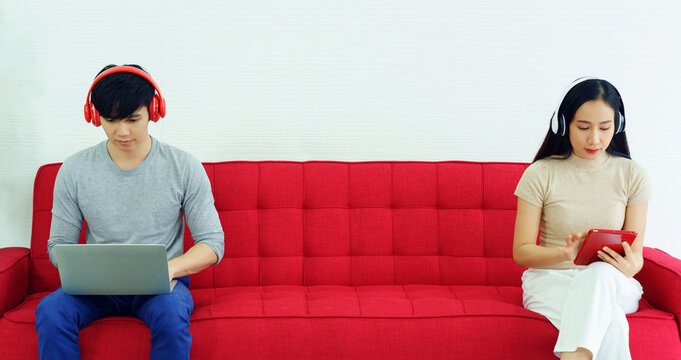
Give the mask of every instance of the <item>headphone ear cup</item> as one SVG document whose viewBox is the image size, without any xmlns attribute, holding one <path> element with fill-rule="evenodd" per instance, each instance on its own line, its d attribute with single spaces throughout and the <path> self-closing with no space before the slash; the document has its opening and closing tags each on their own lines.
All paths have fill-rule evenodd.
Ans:
<svg viewBox="0 0 681 360">
<path fill-rule="evenodd" d="M 159 119 L 158 99 L 157 95 L 154 95 L 148 107 L 150 120 L 156 123 Z"/>
<path fill-rule="evenodd" d="M 95 107 L 89 102 L 85 104 L 84 109 L 84 115 L 86 122 L 90 123 L 94 126 L 97 127 L 101 125 L 99 119 L 99 114 Z"/>
<path fill-rule="evenodd" d="M 624 131 L 625 127 L 625 119 L 624 115 L 620 112 L 618 112 L 618 120 L 616 126 L 616 130 L 615 134 L 618 134 Z"/>
<path fill-rule="evenodd" d="M 559 126 L 560 136 L 565 136 L 565 135 L 567 131 L 566 127 L 566 123 L 564 115 L 561 114 L 559 117 Z"/>
<path fill-rule="evenodd" d="M 100 116 L 99 112 L 98 112 L 94 106 L 95 105 L 91 105 L 91 111 L 90 109 L 91 118 L 91 122 L 95 127 L 99 127 L 101 125 Z"/>
<path fill-rule="evenodd" d="M 565 136 L 566 132 L 565 117 L 561 114 L 555 114 L 555 112 L 551 119 L 551 131 L 555 134 L 559 136 Z"/>
<path fill-rule="evenodd" d="M 89 102 L 87 102 L 84 107 L 84 116 L 87 123 L 90 123 L 91 121 L 90 106 Z"/>
<path fill-rule="evenodd" d="M 158 97 L 159 111 L 160 118 L 161 118 L 165 117 L 166 111 L 166 106 L 165 99 L 159 95 L 155 95 L 155 97 Z"/>
</svg>

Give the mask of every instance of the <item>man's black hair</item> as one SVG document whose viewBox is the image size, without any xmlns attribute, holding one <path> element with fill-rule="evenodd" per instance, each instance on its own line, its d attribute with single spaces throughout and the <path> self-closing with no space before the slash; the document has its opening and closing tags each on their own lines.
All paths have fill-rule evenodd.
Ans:
<svg viewBox="0 0 681 360">
<path fill-rule="evenodd" d="M 101 79 L 93 88 L 91 94 L 91 101 L 101 116 L 111 119 L 123 119 L 129 117 L 142 106 L 147 106 L 150 104 L 155 92 L 154 86 L 148 81 L 141 76 L 132 73 L 124 72 L 119 72 L 107 76 Z M 109 69 L 118 66 L 112 64 L 104 67 L 96 76 Z M 134 64 L 128 64 L 124 65 L 137 68 L 146 72 L 141 66 Z"/>
</svg>

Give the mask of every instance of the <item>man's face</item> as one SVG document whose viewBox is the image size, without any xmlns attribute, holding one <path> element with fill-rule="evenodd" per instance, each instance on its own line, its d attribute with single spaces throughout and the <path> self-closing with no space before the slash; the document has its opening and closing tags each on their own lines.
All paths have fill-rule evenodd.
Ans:
<svg viewBox="0 0 681 360">
<path fill-rule="evenodd" d="M 122 152 L 133 152 L 141 147 L 148 137 L 148 132 L 149 116 L 147 106 L 142 106 L 133 113 L 130 117 L 121 119 L 111 119 L 100 116 L 101 123 L 111 146 Z"/>
</svg>

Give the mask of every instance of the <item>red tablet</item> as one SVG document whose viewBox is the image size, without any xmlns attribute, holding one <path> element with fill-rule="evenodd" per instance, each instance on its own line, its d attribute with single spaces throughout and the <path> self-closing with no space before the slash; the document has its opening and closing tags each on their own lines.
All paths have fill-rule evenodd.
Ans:
<svg viewBox="0 0 681 360">
<path fill-rule="evenodd" d="M 594 229 L 590 229 L 574 261 L 574 264 L 579 265 L 587 265 L 596 261 L 601 261 L 596 252 L 606 246 L 624 256 L 624 251 L 621 243 L 625 241 L 631 246 L 637 236 L 637 232 L 633 231 Z"/>
</svg>

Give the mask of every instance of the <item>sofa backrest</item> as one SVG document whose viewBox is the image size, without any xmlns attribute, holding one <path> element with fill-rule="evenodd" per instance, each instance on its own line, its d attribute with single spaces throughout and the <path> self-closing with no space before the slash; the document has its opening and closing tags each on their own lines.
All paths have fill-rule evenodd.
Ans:
<svg viewBox="0 0 681 360">
<path fill-rule="evenodd" d="M 468 285 L 520 285 L 521 270 L 512 260 L 512 245 L 516 206 L 515 187 L 527 165 L 522 163 L 436 162 L 342 162 L 235 161 L 203 164 L 213 187 L 215 202 L 225 234 L 225 256 L 221 263 L 193 276 L 191 288 L 272 285 L 339 285 L 348 286 L 414 284 Z M 36 177 L 34 195 L 30 292 L 49 291 L 59 286 L 58 274 L 47 258 L 46 245 L 50 228 L 53 184 L 60 164 L 49 164 L 40 168 Z M 193 245 L 190 232 L 185 230 L 185 250 Z"/>
</svg>

